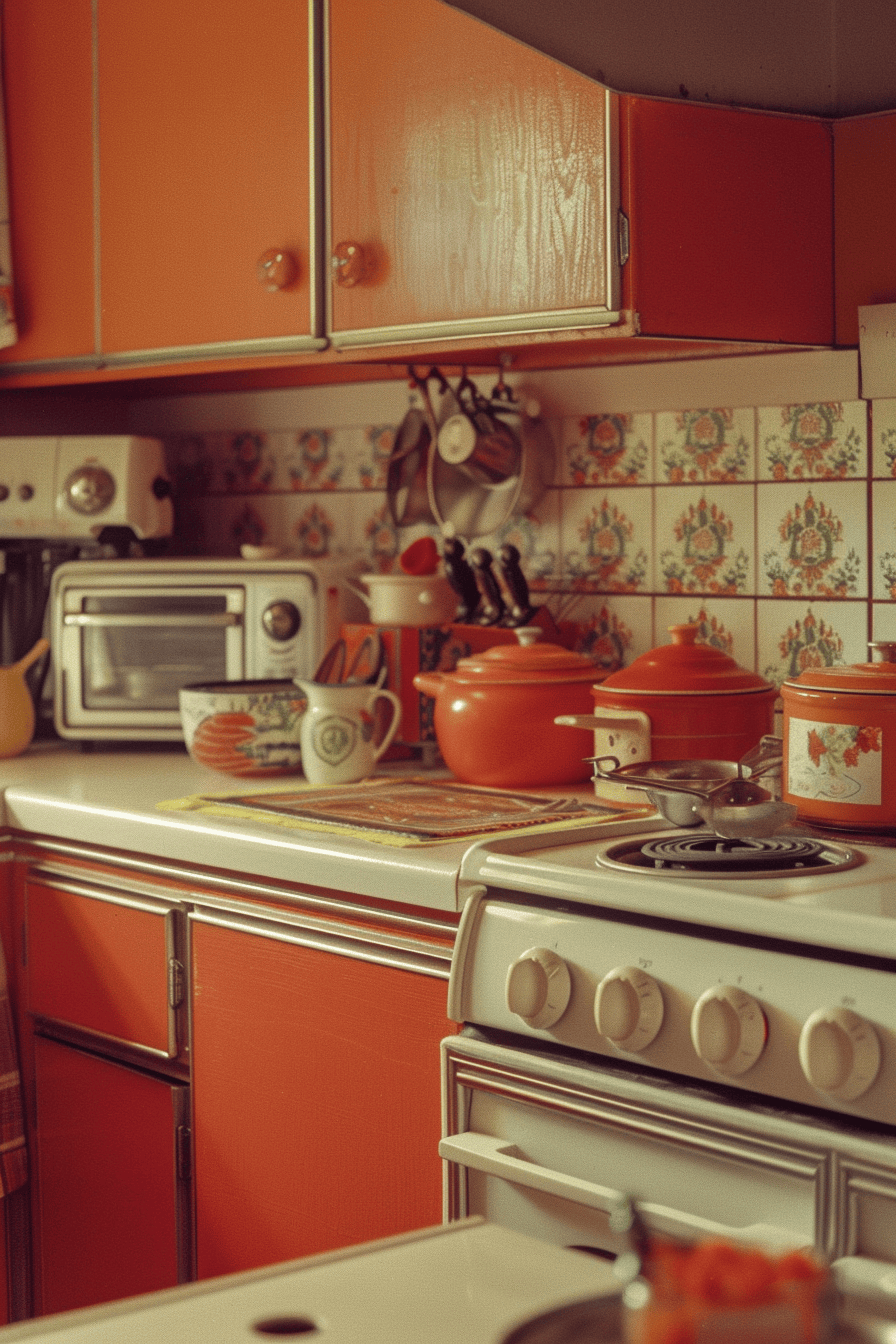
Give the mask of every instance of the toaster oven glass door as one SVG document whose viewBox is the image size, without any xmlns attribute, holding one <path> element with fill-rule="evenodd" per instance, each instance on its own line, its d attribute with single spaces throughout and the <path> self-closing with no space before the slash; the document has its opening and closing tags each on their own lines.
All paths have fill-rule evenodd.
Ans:
<svg viewBox="0 0 896 1344">
<path fill-rule="evenodd" d="M 170 711 L 177 720 L 179 687 L 193 683 L 231 679 L 242 675 L 242 613 L 233 609 L 233 593 L 222 592 L 92 595 L 84 599 L 80 613 L 65 620 L 77 625 L 80 632 L 81 707 L 86 711 Z"/>
</svg>

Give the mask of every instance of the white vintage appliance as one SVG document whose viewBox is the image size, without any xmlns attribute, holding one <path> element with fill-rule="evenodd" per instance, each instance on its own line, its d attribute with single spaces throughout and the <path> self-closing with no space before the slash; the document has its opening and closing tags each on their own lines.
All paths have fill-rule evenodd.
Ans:
<svg viewBox="0 0 896 1344">
<path fill-rule="evenodd" d="M 50 597 L 55 729 L 65 739 L 182 741 L 178 691 L 182 685 L 229 680 L 310 677 L 345 621 L 358 615 L 361 607 L 342 581 L 343 569 L 335 562 L 309 560 L 167 559 L 132 559 L 77 560 L 60 565 L 53 574 Z"/>
<path fill-rule="evenodd" d="M 39 436 L 0 438 L 0 538 L 47 538 L 94 541 L 110 530 L 128 531 L 139 540 L 170 536 L 173 522 L 171 488 L 166 469 L 163 446 L 159 440 L 125 435 Z"/>
<path fill-rule="evenodd" d="M 610 1258 L 625 1246 L 606 1216 L 621 1192 L 636 1199 L 650 1229 L 688 1239 L 708 1234 L 775 1247 L 813 1246 L 832 1260 L 849 1308 L 896 1319 L 896 837 L 839 837 L 798 825 L 765 841 L 727 842 L 703 830 L 675 831 L 660 819 L 642 834 L 614 834 L 613 822 L 578 833 L 574 843 L 518 835 L 476 847 L 465 856 L 460 886 L 467 899 L 451 971 L 449 1014 L 466 1027 L 443 1043 L 445 1207 L 450 1219 L 473 1214 L 561 1245 L 584 1246 Z"/>
</svg>

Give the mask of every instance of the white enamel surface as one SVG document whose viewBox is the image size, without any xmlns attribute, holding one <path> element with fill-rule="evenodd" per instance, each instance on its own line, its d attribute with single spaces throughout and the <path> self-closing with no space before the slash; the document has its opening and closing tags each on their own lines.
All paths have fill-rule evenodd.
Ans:
<svg viewBox="0 0 896 1344">
<path fill-rule="evenodd" d="M 405 1237 L 253 1273 L 228 1277 L 54 1318 L 52 1338 L 60 1344 L 144 1344 L 149 1340 L 164 1340 L 168 1344 L 237 1344 L 273 1337 L 253 1331 L 256 1324 L 288 1316 L 316 1323 L 319 1332 L 297 1336 L 340 1344 L 387 1341 L 391 1344 L 444 1344 L 497 1344 L 516 1324 L 568 1301 L 618 1292 L 618 1284 L 608 1267 L 587 1256 L 543 1243 L 502 1228 L 481 1224 L 431 1229 Z M 48 1322 L 39 1320 L 4 1329 L 4 1340 L 46 1338 Z"/>
</svg>

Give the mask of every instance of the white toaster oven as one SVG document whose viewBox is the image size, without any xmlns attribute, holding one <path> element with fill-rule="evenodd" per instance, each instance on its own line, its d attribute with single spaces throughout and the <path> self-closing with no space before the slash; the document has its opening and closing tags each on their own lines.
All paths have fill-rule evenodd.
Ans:
<svg viewBox="0 0 896 1344">
<path fill-rule="evenodd" d="M 55 730 L 65 739 L 182 740 L 178 688 L 193 683 L 262 678 L 310 677 L 345 620 L 357 620 L 364 610 L 343 581 L 346 570 L 334 562 L 310 560 L 247 561 L 235 559 L 106 559 L 63 563 L 53 574 L 50 598 L 54 717 Z"/>
</svg>

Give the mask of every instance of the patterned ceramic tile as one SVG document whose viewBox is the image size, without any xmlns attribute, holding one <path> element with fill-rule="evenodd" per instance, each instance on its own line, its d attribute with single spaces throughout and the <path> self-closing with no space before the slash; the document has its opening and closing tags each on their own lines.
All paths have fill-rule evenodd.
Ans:
<svg viewBox="0 0 896 1344">
<path fill-rule="evenodd" d="M 812 484 L 758 486 L 757 522 L 759 565 L 759 592 L 781 597 L 810 597 L 821 598 L 866 596 L 868 584 L 864 555 L 864 540 L 866 529 L 866 488 L 863 482 L 819 482 Z"/>
<path fill-rule="evenodd" d="M 698 482 L 731 482 L 753 478 L 755 457 L 755 418 L 753 409 L 701 408 L 672 413 L 662 412 L 656 415 L 657 480 L 675 483 Z"/>
<path fill-rule="evenodd" d="M 395 525 L 392 519 L 385 494 L 378 492 L 364 492 L 353 496 L 352 521 L 349 529 L 354 545 L 360 545 L 365 564 L 372 572 L 389 573 L 396 568 L 397 559 L 403 547 L 399 529 Z"/>
<path fill-rule="evenodd" d="M 867 418 L 865 401 L 843 403 L 833 402 L 758 408 L 759 479 L 781 480 L 841 479 L 863 475 L 867 468 Z"/>
<path fill-rule="evenodd" d="M 711 597 L 695 598 L 662 597 L 656 599 L 655 608 L 656 626 L 660 634 L 658 642 L 667 642 L 669 627 L 676 624 L 694 623 L 699 627 L 698 642 L 713 646 L 732 657 L 744 667 L 754 671 L 756 658 L 755 637 L 754 603 L 749 601 Z"/>
<path fill-rule="evenodd" d="M 617 413 L 584 416 L 563 422 L 565 483 L 577 486 L 631 485 L 649 483 L 651 465 L 652 416 L 648 414 Z"/>
<path fill-rule="evenodd" d="M 638 656 L 653 646 L 652 631 L 653 627 L 651 598 L 645 598 L 577 592 L 551 595 L 547 604 L 557 620 L 564 642 L 570 647 L 592 658 L 597 666 L 609 673 L 629 664 Z"/>
<path fill-rule="evenodd" d="M 787 677 L 795 676 L 810 667 L 827 666 L 860 661 L 866 657 L 867 611 L 865 602 L 779 602 L 768 599 L 757 602 L 758 671 L 778 685 Z"/>
<path fill-rule="evenodd" d="M 285 438 L 279 463 L 283 479 L 283 488 L 295 492 L 324 491 L 335 490 L 343 484 L 346 468 L 346 449 L 337 432 L 326 428 L 308 428 L 290 432 Z"/>
<path fill-rule="evenodd" d="M 523 573 L 530 587 L 536 590 L 544 590 L 558 573 L 558 560 L 560 544 L 560 491 L 550 488 L 530 513 L 514 516 L 495 532 L 478 539 L 476 544 L 485 546 L 494 553 L 505 543 L 513 544 L 519 550 Z"/>
<path fill-rule="evenodd" d="M 882 481 L 873 483 L 871 516 L 873 565 L 872 584 L 872 597 L 879 599 L 896 599 L 896 482 Z"/>
<path fill-rule="evenodd" d="M 887 399 L 871 402 L 872 428 L 872 472 L 875 477 L 896 478 L 896 400 Z"/>
<path fill-rule="evenodd" d="M 334 507 L 335 494 L 327 492 L 316 494 L 299 494 L 287 497 L 284 502 L 285 532 L 290 553 L 300 558 L 320 558 L 348 552 L 353 539 L 350 510 Z"/>
<path fill-rule="evenodd" d="M 872 603 L 872 639 L 877 640 L 896 641 L 896 604 L 891 601 L 883 603 L 878 602 Z"/>
<path fill-rule="evenodd" d="M 581 589 L 596 592 L 628 592 L 649 591 L 651 582 L 650 547 L 651 525 L 651 492 L 648 487 L 614 491 L 580 490 L 562 492 L 561 516 L 562 571 L 566 581 Z"/>
<path fill-rule="evenodd" d="M 264 492 L 274 488 L 277 463 L 268 432 L 250 430 L 221 436 L 217 435 L 209 436 L 213 441 L 212 446 L 216 461 L 216 484 L 227 493 L 240 495 Z"/>
<path fill-rule="evenodd" d="M 733 485 L 714 487 L 710 490 L 670 490 L 657 492 L 655 533 L 658 588 L 672 594 L 701 593 L 725 596 L 752 593 L 754 580 L 753 527 L 754 487 Z"/>
</svg>

